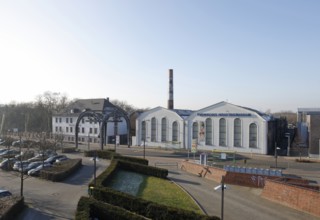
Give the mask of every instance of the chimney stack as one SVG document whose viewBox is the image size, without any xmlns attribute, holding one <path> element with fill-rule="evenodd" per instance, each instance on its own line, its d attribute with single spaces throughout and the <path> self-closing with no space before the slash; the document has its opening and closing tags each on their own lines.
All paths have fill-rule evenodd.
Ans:
<svg viewBox="0 0 320 220">
<path fill-rule="evenodd" d="M 168 105 L 168 109 L 172 110 L 173 109 L 174 109 L 173 89 L 173 69 L 169 69 L 169 94 Z"/>
</svg>

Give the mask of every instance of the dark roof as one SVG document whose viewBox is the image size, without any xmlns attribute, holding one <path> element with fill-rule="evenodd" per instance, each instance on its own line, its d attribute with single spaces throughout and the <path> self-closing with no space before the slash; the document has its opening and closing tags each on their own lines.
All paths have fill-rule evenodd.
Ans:
<svg viewBox="0 0 320 220">
<path fill-rule="evenodd" d="M 102 112 L 106 109 L 111 108 L 109 107 L 113 108 L 114 106 L 113 104 L 109 102 L 109 99 L 79 99 L 73 102 L 68 106 L 60 112 L 59 111 L 58 115 L 62 115 L 67 114 L 67 115 L 72 114 L 79 114 L 82 112 L 90 110 L 96 112 Z"/>
<path fill-rule="evenodd" d="M 172 111 L 176 112 L 180 117 L 187 117 L 191 115 L 194 111 L 190 110 L 182 109 L 173 109 Z"/>
</svg>

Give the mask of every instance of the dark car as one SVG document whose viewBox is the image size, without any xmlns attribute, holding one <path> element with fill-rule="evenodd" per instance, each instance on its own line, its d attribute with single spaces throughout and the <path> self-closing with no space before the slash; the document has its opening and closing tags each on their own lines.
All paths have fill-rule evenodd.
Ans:
<svg viewBox="0 0 320 220">
<path fill-rule="evenodd" d="M 41 170 L 49 167 L 52 167 L 52 164 L 48 163 L 45 163 L 43 166 L 41 163 L 41 165 L 35 168 L 28 171 L 28 175 L 33 176 L 39 176 Z"/>
<path fill-rule="evenodd" d="M 0 198 L 9 197 L 7 196 L 12 196 L 12 193 L 7 190 L 0 189 Z"/>
<path fill-rule="evenodd" d="M 16 161 L 13 166 L 13 170 L 18 171 L 20 170 L 18 169 L 21 169 L 21 166 L 24 170 L 29 164 L 29 162 L 27 161 L 22 161 L 22 164 L 21 161 Z"/>
<path fill-rule="evenodd" d="M 12 170 L 13 168 L 13 166 L 16 161 L 16 159 L 14 158 L 10 158 L 3 160 L 0 164 L 0 168 L 6 170 Z"/>
<path fill-rule="evenodd" d="M 23 172 L 26 173 L 28 173 L 29 170 L 34 169 L 40 166 L 41 164 L 42 166 L 42 161 L 35 161 L 37 162 L 33 162 L 29 164 L 25 167 L 23 168 Z M 22 170 L 20 167 L 19 169 L 20 173 Z"/>
<path fill-rule="evenodd" d="M 66 158 L 66 156 L 64 155 L 54 155 L 56 156 L 52 156 L 45 160 L 44 162 L 53 164 L 55 162 L 57 162 L 55 161 L 62 158 Z"/>
</svg>

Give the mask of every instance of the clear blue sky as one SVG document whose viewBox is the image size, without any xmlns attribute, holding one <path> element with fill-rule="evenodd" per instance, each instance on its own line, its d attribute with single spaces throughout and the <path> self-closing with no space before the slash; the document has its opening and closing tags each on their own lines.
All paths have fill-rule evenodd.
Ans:
<svg viewBox="0 0 320 220">
<path fill-rule="evenodd" d="M 166 107 L 168 96 L 168 69 L 174 69 L 174 91 L 175 107 L 196 110 L 223 101 L 264 111 L 270 110 L 274 112 L 287 110 L 296 111 L 298 107 L 320 107 L 320 61 L 320 1 L 316 0 L 236 0 L 230 1 L 224 0 L 88 0 L 1 0 L 0 5 L 0 71 L 1 75 L 0 96 L 0 103 L 35 101 L 36 97 L 46 91 L 65 93 L 70 98 L 106 98 L 122 100 L 140 108 L 161 106 Z"/>
</svg>

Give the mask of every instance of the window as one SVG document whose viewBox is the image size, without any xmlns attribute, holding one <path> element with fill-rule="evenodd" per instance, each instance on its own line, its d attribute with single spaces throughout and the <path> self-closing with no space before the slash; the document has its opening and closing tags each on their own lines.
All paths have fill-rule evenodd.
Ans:
<svg viewBox="0 0 320 220">
<path fill-rule="evenodd" d="M 161 140 L 162 142 L 166 142 L 167 140 L 167 120 L 166 118 L 162 118 L 161 123 Z"/>
<path fill-rule="evenodd" d="M 219 121 L 219 145 L 222 146 L 226 146 L 226 120 L 223 118 L 222 117 Z"/>
<path fill-rule="evenodd" d="M 55 121 L 57 124 L 58 122 L 58 118 L 56 116 Z"/>
<path fill-rule="evenodd" d="M 70 118 L 70 123 L 73 123 L 73 118 Z"/>
<path fill-rule="evenodd" d="M 85 122 L 84 118 L 82 118 L 82 124 L 86 123 Z"/>
<path fill-rule="evenodd" d="M 141 141 L 144 141 L 146 138 L 146 122 L 144 121 L 143 120 L 142 124 L 141 128 L 142 126 L 141 137 Z"/>
<path fill-rule="evenodd" d="M 198 123 L 196 122 L 194 122 L 192 126 L 193 131 L 192 134 L 192 139 L 198 139 Z"/>
<path fill-rule="evenodd" d="M 63 122 L 62 121 L 62 118 L 59 118 L 59 123 Z"/>
<path fill-rule="evenodd" d="M 55 127 L 55 131 L 58 132 L 58 127 Z"/>
<path fill-rule="evenodd" d="M 237 117 L 234 121 L 234 147 L 241 147 L 242 143 L 241 145 L 242 140 L 241 135 L 242 135 L 241 126 L 241 120 L 238 118 Z"/>
<path fill-rule="evenodd" d="M 178 141 L 179 139 L 178 133 L 179 135 L 178 130 L 178 124 L 175 120 L 175 122 L 173 122 L 172 127 L 172 141 Z"/>
<path fill-rule="evenodd" d="M 59 127 L 59 131 L 62 132 L 62 127 Z"/>
<path fill-rule="evenodd" d="M 89 133 L 92 134 L 92 128 L 90 128 Z"/>
<path fill-rule="evenodd" d="M 69 123 L 69 119 L 68 121 L 69 118 L 66 118 L 66 123 Z"/>
<path fill-rule="evenodd" d="M 94 128 L 94 134 L 97 134 L 98 133 L 98 129 L 96 128 Z"/>
<path fill-rule="evenodd" d="M 257 148 L 257 125 L 255 123 L 251 123 L 249 127 L 249 147 L 252 148 Z"/>
<path fill-rule="evenodd" d="M 82 133 L 85 133 L 85 129 L 86 128 L 82 127 Z"/>
<path fill-rule="evenodd" d="M 212 136 L 213 136 L 212 127 L 212 119 L 208 118 L 207 120 L 206 118 L 205 125 L 205 141 L 206 145 L 213 145 Z"/>
<path fill-rule="evenodd" d="M 69 128 L 67 126 L 66 128 L 66 132 L 68 133 L 69 132 Z"/>
<path fill-rule="evenodd" d="M 73 133 L 73 127 L 70 127 L 70 133 Z"/>
<path fill-rule="evenodd" d="M 153 117 L 151 120 L 151 140 L 152 142 L 156 142 L 156 118 Z"/>
</svg>

